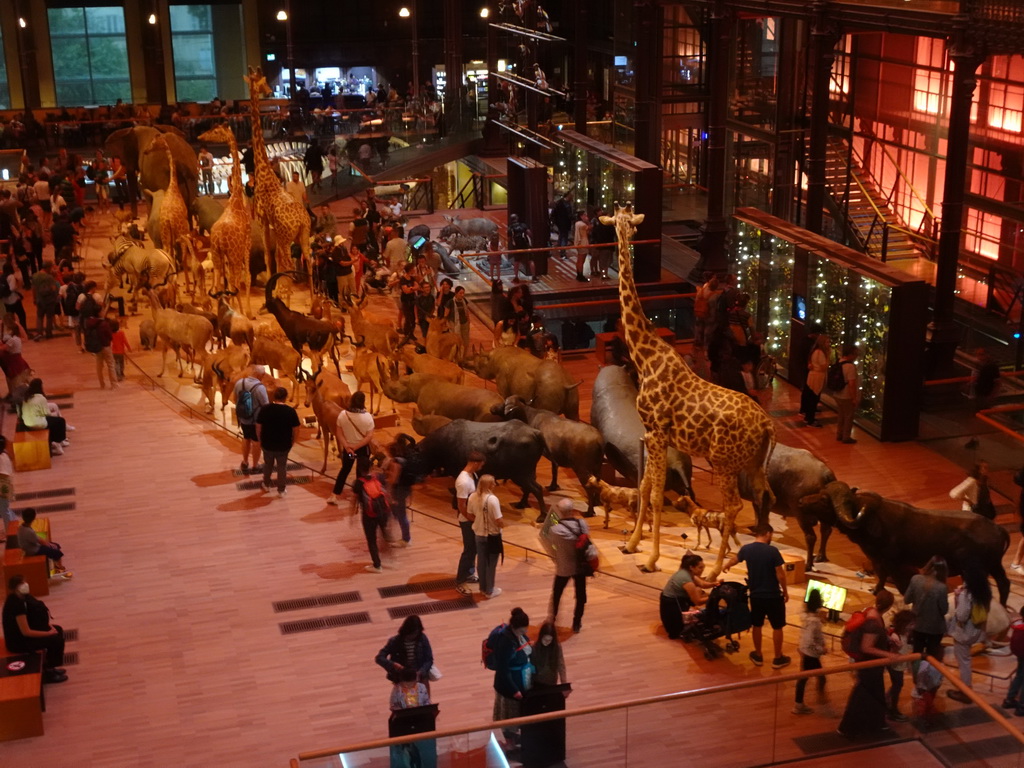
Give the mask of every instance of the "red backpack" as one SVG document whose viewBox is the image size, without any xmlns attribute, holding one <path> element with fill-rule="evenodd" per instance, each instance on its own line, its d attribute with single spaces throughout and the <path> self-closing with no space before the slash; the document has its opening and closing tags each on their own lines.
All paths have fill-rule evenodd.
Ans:
<svg viewBox="0 0 1024 768">
<path fill-rule="evenodd" d="M 868 658 L 862 651 L 864 628 L 867 618 L 867 609 L 853 612 L 845 624 L 843 633 L 841 637 L 841 646 L 843 651 L 847 656 L 855 661 L 862 661 Z"/>
<path fill-rule="evenodd" d="M 1018 619 L 1011 624 L 1012 632 L 1010 642 L 1010 648 L 1013 655 L 1019 659 L 1024 658 L 1024 620 Z"/>
<path fill-rule="evenodd" d="M 390 511 L 390 506 L 383 486 L 378 476 L 374 474 L 363 478 L 361 491 L 365 514 L 370 517 L 379 518 L 384 523 Z"/>
</svg>

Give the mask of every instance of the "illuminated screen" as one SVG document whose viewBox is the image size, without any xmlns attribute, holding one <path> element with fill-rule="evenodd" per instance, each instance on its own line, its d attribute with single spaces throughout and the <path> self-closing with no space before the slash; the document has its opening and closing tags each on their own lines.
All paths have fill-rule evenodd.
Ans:
<svg viewBox="0 0 1024 768">
<path fill-rule="evenodd" d="M 845 588 L 811 579 L 809 579 L 807 585 L 804 601 L 806 602 L 812 590 L 816 589 L 820 591 L 824 607 L 829 610 L 833 610 L 839 612 L 843 610 L 847 596 L 847 589 Z"/>
</svg>

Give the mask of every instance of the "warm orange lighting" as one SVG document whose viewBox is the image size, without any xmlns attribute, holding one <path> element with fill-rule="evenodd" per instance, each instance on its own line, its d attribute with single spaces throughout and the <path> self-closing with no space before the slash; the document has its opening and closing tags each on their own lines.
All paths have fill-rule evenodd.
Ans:
<svg viewBox="0 0 1024 768">
<path fill-rule="evenodd" d="M 479 14 L 481 18 L 486 19 L 490 16 L 489 7 L 482 7 Z"/>
<path fill-rule="evenodd" d="M 410 17 L 411 13 L 409 8 L 402 6 L 399 11 L 399 16 L 402 18 L 406 18 Z"/>
<path fill-rule="evenodd" d="M 155 25 L 157 22 L 157 18 L 156 14 L 152 13 L 151 13 L 148 18 L 148 23 L 151 25 Z"/>
<path fill-rule="evenodd" d="M 288 15 L 285 10 L 279 10 L 276 15 L 276 19 L 279 21 L 288 21 Z"/>
<path fill-rule="evenodd" d="M 19 17 L 18 20 L 19 27 L 23 29 L 27 27 L 27 25 L 26 21 L 23 17 Z"/>
</svg>

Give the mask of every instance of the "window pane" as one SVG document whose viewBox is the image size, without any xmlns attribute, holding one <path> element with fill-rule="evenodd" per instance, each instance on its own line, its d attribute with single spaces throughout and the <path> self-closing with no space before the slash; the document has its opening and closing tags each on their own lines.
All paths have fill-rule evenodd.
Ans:
<svg viewBox="0 0 1024 768">
<path fill-rule="evenodd" d="M 88 35 L 102 34 L 124 34 L 125 30 L 123 9 L 119 7 L 98 7 L 85 9 Z"/>
<path fill-rule="evenodd" d="M 128 67 L 126 47 L 126 42 L 125 38 L 101 37 L 89 37 L 89 45 L 93 79 L 110 78 L 128 79 Z"/>
<path fill-rule="evenodd" d="M 10 109 L 9 88 L 7 74 L 4 48 L 2 36 L 0 34 L 0 109 Z"/>
<path fill-rule="evenodd" d="M 174 64 L 176 76 L 180 78 L 199 76 L 215 76 L 212 35 L 192 35 L 174 35 L 172 41 Z"/>
<path fill-rule="evenodd" d="M 85 32 L 84 8 L 50 8 L 48 12 L 48 16 L 51 36 L 72 35 L 81 35 Z"/>
<path fill-rule="evenodd" d="M 212 31 L 212 26 L 210 5 L 182 5 L 170 7 L 170 14 L 171 28 L 173 32 L 190 31 Z"/>
<path fill-rule="evenodd" d="M 212 101 L 217 94 L 216 79 L 205 79 L 187 80 L 177 79 L 177 95 L 179 101 L 188 101 L 205 102 Z"/>
</svg>

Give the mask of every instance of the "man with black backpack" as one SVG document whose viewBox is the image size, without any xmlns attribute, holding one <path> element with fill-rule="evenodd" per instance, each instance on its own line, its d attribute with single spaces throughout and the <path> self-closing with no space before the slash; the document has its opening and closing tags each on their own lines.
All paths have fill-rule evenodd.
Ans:
<svg viewBox="0 0 1024 768">
<path fill-rule="evenodd" d="M 841 357 L 828 371 L 827 382 L 836 404 L 838 416 L 836 440 L 846 444 L 855 444 L 857 441 L 851 437 L 855 412 L 860 400 L 860 379 L 855 363 L 858 356 L 858 348 L 852 344 L 843 344 L 841 352 Z"/>
<path fill-rule="evenodd" d="M 585 605 L 587 601 L 586 580 L 591 573 L 586 565 L 585 557 L 589 540 L 589 527 L 575 508 L 571 499 L 562 499 L 557 503 L 556 511 L 560 521 L 551 527 L 549 533 L 554 550 L 555 573 L 549 614 L 553 621 L 557 621 L 560 601 L 563 593 L 570 579 L 574 582 L 575 604 L 572 627 L 574 633 L 580 632 Z"/>
</svg>

